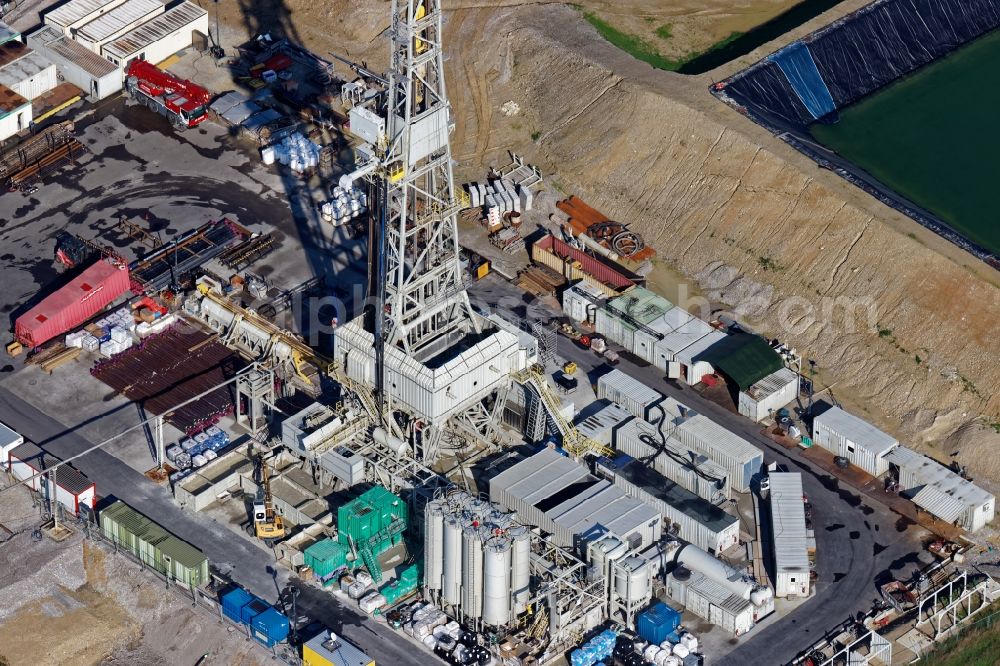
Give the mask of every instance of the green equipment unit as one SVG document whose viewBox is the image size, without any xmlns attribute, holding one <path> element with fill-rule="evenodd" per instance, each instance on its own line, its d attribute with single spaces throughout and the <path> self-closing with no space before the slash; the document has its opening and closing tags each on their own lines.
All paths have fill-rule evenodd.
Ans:
<svg viewBox="0 0 1000 666">
<path fill-rule="evenodd" d="M 100 512 L 100 525 L 104 534 L 122 549 L 131 553 L 146 565 L 167 576 L 175 583 L 189 588 L 201 586 L 209 580 L 208 561 L 201 551 L 171 534 L 159 525 L 119 500 Z"/>
<path fill-rule="evenodd" d="M 402 499 L 380 486 L 375 486 L 356 499 L 338 508 L 338 541 L 356 552 L 376 583 L 382 580 L 382 573 L 377 560 L 377 556 L 400 542 L 408 523 L 408 507 Z"/>
<path fill-rule="evenodd" d="M 312 569 L 317 578 L 324 578 L 339 568 L 347 564 L 347 556 L 351 550 L 348 546 L 330 539 L 323 539 L 308 547 L 304 552 L 304 564 Z"/>
</svg>

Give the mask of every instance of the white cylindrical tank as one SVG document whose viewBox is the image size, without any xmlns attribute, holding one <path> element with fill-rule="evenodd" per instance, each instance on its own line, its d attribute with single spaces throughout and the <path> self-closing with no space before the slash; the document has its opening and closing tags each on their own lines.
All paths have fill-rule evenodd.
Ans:
<svg viewBox="0 0 1000 666">
<path fill-rule="evenodd" d="M 462 530 L 460 522 L 457 516 L 452 515 L 447 517 L 444 522 L 444 537 L 443 542 L 444 550 L 442 581 L 442 597 L 445 602 L 452 605 L 460 604 L 461 598 L 462 570 Z"/>
<path fill-rule="evenodd" d="M 401 457 L 409 455 L 410 450 L 408 444 L 402 440 L 390 434 L 383 427 L 376 427 L 372 433 L 372 437 L 376 442 L 385 446 Z"/>
<path fill-rule="evenodd" d="M 433 500 L 427 503 L 425 511 L 426 518 L 424 546 L 425 588 L 433 590 L 441 589 L 442 582 L 444 558 L 443 547 L 444 521 L 444 510 L 440 500 Z"/>
<path fill-rule="evenodd" d="M 673 646 L 673 654 L 683 659 L 688 656 L 690 652 L 689 648 L 682 643 L 679 643 Z"/>
<path fill-rule="evenodd" d="M 675 655 L 671 654 L 665 657 L 662 661 L 662 666 L 682 666 L 683 660 L 679 657 Z"/>
<path fill-rule="evenodd" d="M 501 626 L 506 624 L 510 617 L 511 593 L 510 579 L 512 554 L 511 549 L 511 543 L 509 537 L 496 536 L 490 539 L 484 549 L 484 591 L 482 619 L 485 624 L 492 626 Z"/>
<path fill-rule="evenodd" d="M 461 599 L 463 615 L 470 618 L 479 618 L 482 613 L 483 573 L 483 546 L 479 528 L 469 525 L 463 529 L 462 540 L 463 544 L 462 553 L 462 589 Z"/>
<path fill-rule="evenodd" d="M 524 611 L 530 595 L 530 534 L 527 528 L 523 526 L 514 526 L 509 533 L 513 540 L 511 585 L 514 602 L 514 612 L 518 614 Z"/>
<path fill-rule="evenodd" d="M 615 589 L 619 597 L 625 601 L 637 601 L 645 598 L 649 589 L 649 570 L 648 563 L 642 558 L 633 556 L 620 563 L 616 569 L 615 576 Z"/>
<path fill-rule="evenodd" d="M 693 571 L 701 573 L 710 579 L 722 585 L 745 600 L 750 600 L 755 586 L 752 582 L 743 579 L 742 573 L 703 550 L 688 543 L 677 552 L 676 562 Z"/>
<path fill-rule="evenodd" d="M 642 654 L 644 660 L 651 663 L 655 662 L 656 657 L 662 649 L 659 646 L 654 644 L 655 645 L 650 645 L 645 648 Z"/>
</svg>

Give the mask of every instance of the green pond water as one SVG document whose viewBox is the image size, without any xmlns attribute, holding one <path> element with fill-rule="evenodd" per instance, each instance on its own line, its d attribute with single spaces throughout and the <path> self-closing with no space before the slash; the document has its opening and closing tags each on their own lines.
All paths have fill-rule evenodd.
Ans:
<svg viewBox="0 0 1000 666">
<path fill-rule="evenodd" d="M 841 111 L 839 122 L 832 125 L 814 124 L 810 129 L 815 139 L 865 169 L 883 183 L 934 214 L 966 238 L 1000 255 L 1000 87 L 996 73 L 1000 70 L 1000 30 L 983 37 L 944 58 Z"/>
</svg>

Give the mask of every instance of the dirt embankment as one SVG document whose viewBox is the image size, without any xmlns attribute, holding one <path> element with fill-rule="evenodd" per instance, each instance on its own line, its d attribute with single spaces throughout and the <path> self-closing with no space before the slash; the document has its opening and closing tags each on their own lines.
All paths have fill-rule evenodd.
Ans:
<svg viewBox="0 0 1000 666">
<path fill-rule="evenodd" d="M 454 58 L 449 90 L 470 92 L 453 96 L 459 125 L 453 146 L 461 160 L 499 162 L 505 149 L 517 149 L 546 167 L 561 190 L 576 192 L 617 219 L 634 223 L 665 258 L 767 335 L 776 336 L 816 360 L 835 397 L 911 443 L 932 445 L 944 456 L 961 449 L 960 459 L 977 473 L 1000 481 L 1000 464 L 990 453 L 1000 438 L 992 429 L 975 426 L 975 420 L 1000 421 L 1000 337 L 994 333 L 1000 313 L 999 275 L 805 159 L 749 121 L 716 102 L 706 91 L 710 77 L 690 78 L 653 70 L 604 44 L 568 7 L 536 7 L 505 15 L 499 12 L 458 12 L 449 24 L 458 53 Z M 474 26 L 498 37 L 489 44 L 460 41 Z M 523 110 L 510 119 L 497 111 L 510 98 Z"/>
<path fill-rule="evenodd" d="M 609 45 L 570 7 L 557 4 L 455 0 L 446 15 L 448 85 L 457 126 L 452 145 L 462 173 L 479 177 L 481 165 L 502 163 L 509 148 L 540 164 L 557 188 L 580 195 L 615 218 L 634 224 L 671 264 L 698 281 L 710 298 L 723 300 L 765 334 L 779 337 L 819 364 L 821 380 L 844 405 L 861 413 L 909 443 L 928 446 L 944 459 L 955 450 L 974 473 L 1000 481 L 1000 458 L 990 455 L 1000 435 L 976 423 L 1000 421 L 1000 337 L 994 333 L 1000 314 L 1000 275 L 811 162 L 707 94 L 711 76 L 691 78 L 654 70 Z M 389 2 L 362 0 L 343 15 L 338 1 L 323 11 L 334 18 L 317 34 L 320 17 L 306 7 L 284 20 L 303 29 L 310 47 L 366 57 L 373 68 L 384 67 L 387 47 L 379 37 L 388 20 Z M 522 111 L 510 118 L 499 111 L 504 101 L 515 100 Z M 795 32 L 800 34 L 832 19 L 829 13 Z M 858 8 L 863 0 L 847 0 L 836 11 Z"/>
</svg>

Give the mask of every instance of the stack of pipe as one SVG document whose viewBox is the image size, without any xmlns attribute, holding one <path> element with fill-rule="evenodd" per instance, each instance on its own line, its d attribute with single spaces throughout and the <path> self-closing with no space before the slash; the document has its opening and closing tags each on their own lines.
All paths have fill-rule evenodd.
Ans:
<svg viewBox="0 0 1000 666">
<path fill-rule="evenodd" d="M 168 413 L 167 421 L 189 434 L 201 431 L 215 424 L 223 416 L 234 411 L 235 388 L 231 386 L 216 389 L 198 400 L 178 408 L 178 404 L 209 390 L 235 375 L 244 365 L 236 353 L 211 338 L 209 334 L 181 325 L 174 325 L 160 333 L 149 336 L 133 347 L 112 358 L 98 362 L 90 371 L 94 376 L 131 400 L 140 403 L 147 412 L 157 415 Z"/>
</svg>

